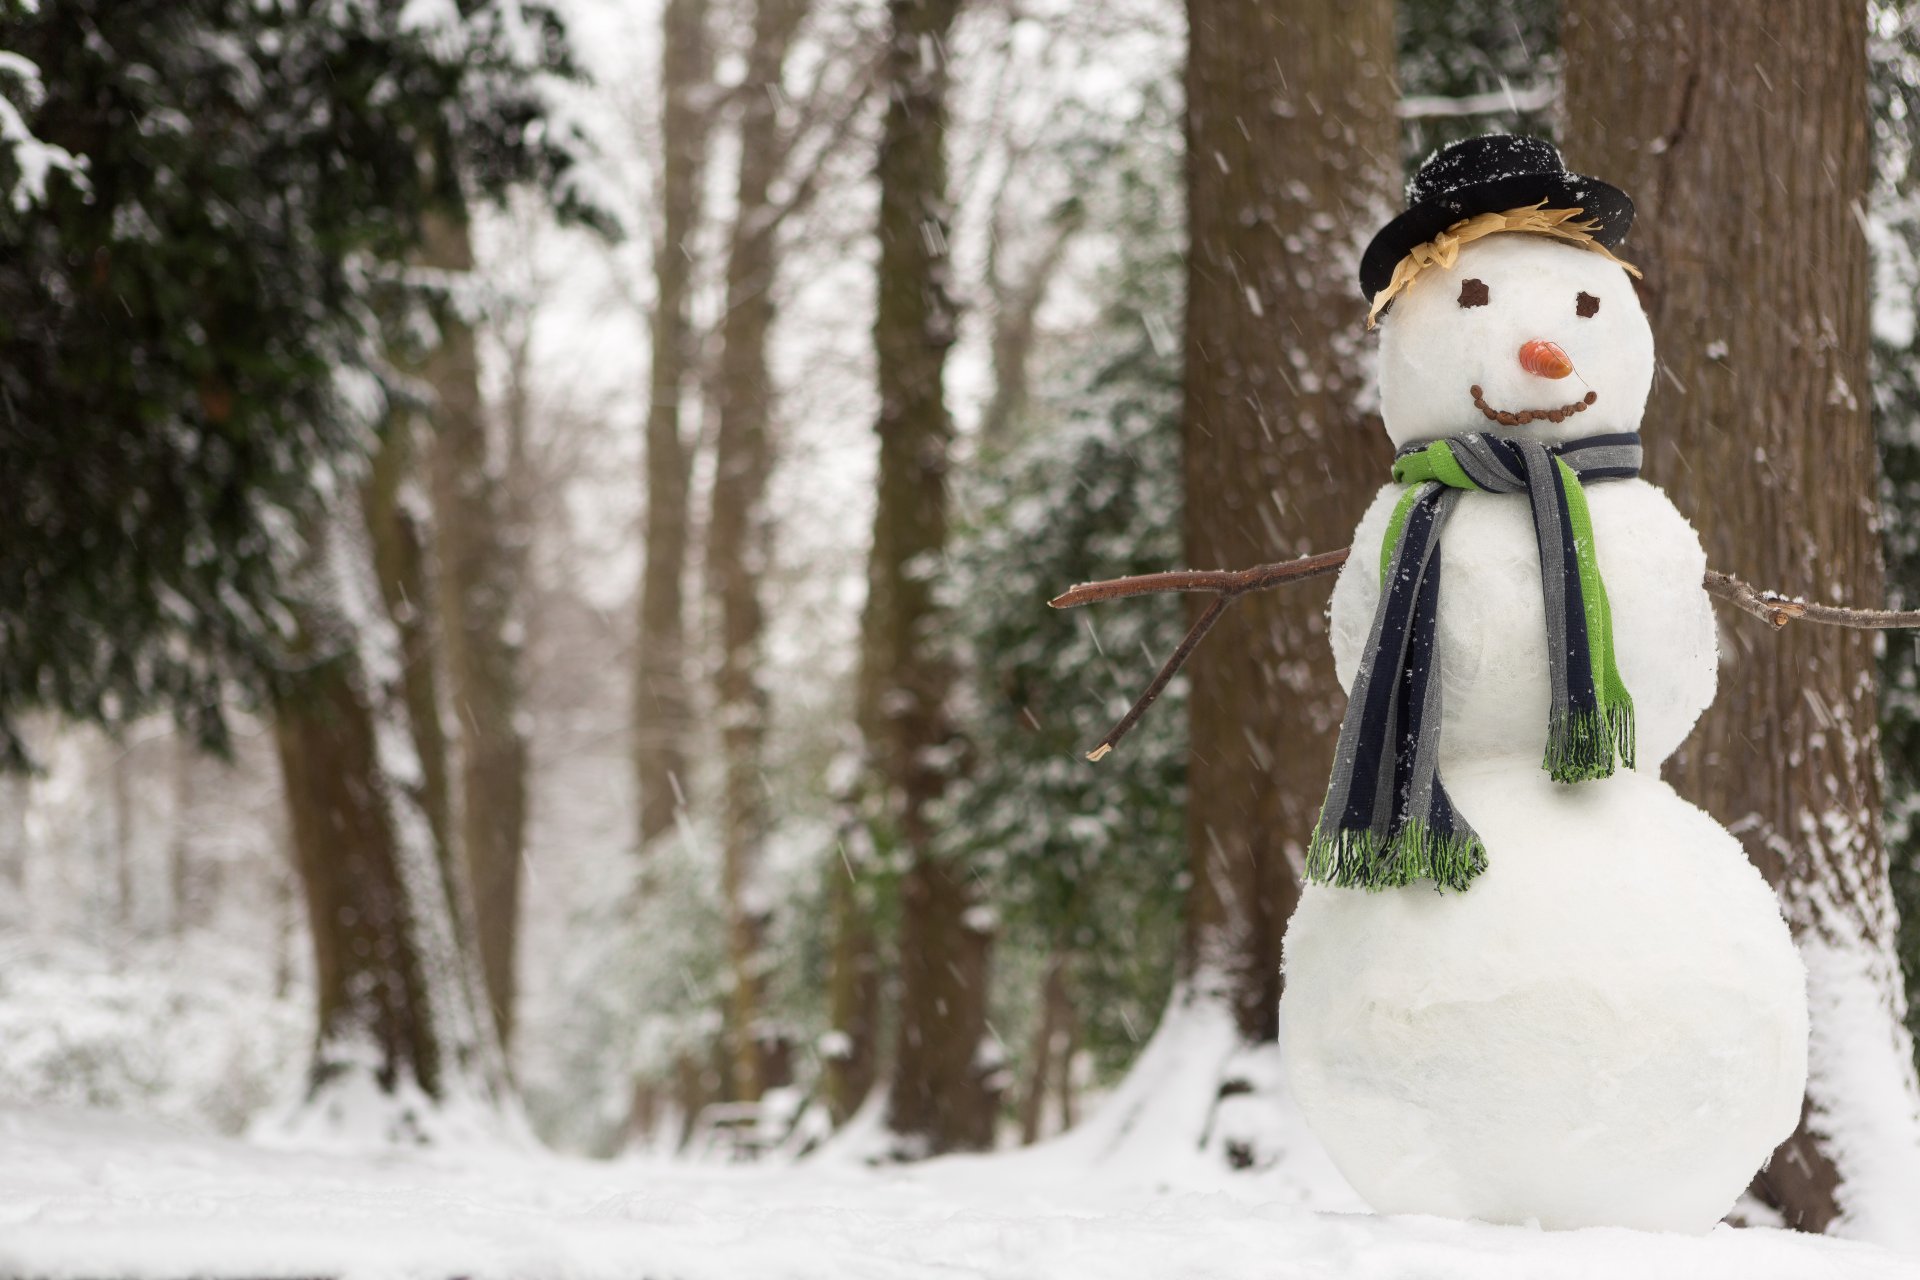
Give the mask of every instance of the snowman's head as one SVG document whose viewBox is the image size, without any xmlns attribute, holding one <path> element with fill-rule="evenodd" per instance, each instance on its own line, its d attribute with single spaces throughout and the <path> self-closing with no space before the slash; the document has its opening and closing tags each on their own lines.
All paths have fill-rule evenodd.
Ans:
<svg viewBox="0 0 1920 1280">
<path fill-rule="evenodd" d="M 1384 424 L 1396 447 L 1476 430 L 1531 436 L 1550 443 L 1609 432 L 1637 431 L 1653 377 L 1654 353 L 1650 326 L 1627 273 L 1616 260 L 1585 247 L 1526 233 L 1502 233 L 1464 244 L 1451 268 L 1429 267 L 1382 314 L 1379 377 Z"/>
</svg>

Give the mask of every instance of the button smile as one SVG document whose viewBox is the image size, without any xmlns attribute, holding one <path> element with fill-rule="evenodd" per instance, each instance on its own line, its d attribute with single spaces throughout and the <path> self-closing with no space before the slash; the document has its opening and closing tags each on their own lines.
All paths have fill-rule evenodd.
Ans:
<svg viewBox="0 0 1920 1280">
<path fill-rule="evenodd" d="M 1555 408 L 1514 411 L 1497 410 L 1485 403 L 1481 386 L 1475 385 L 1469 388 L 1474 404 L 1486 418 L 1502 425 L 1526 425 L 1538 420 L 1559 423 L 1575 414 L 1581 412 L 1597 401 L 1597 393 L 1589 390 L 1583 398 Z"/>
</svg>

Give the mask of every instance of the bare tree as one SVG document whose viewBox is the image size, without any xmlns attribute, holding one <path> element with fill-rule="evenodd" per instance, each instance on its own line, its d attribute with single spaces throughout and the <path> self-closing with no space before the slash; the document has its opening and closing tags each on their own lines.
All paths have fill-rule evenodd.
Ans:
<svg viewBox="0 0 1920 1280">
<path fill-rule="evenodd" d="M 459 834 L 474 911 L 474 943 L 501 1040 L 510 1043 L 513 1027 L 519 901 L 527 807 L 527 748 L 520 725 L 521 683 L 520 570 L 522 530 L 510 527 L 504 461 L 493 447 L 481 395 L 475 334 L 456 295 L 438 310 L 436 340 L 423 369 L 434 396 L 431 466 L 440 640 L 456 726 Z M 467 224 L 449 213 L 427 218 L 421 263 L 444 274 L 454 295 L 471 279 L 474 263 Z"/>
<path fill-rule="evenodd" d="M 807 0 L 757 0 L 745 70 L 739 132 L 738 199 L 729 241 L 717 393 L 719 423 L 706 557 L 708 584 L 717 606 L 721 633 L 714 691 L 724 765 L 722 877 L 732 981 L 728 1037 L 733 1093 L 738 1098 L 757 1099 L 762 1089 L 756 1031 L 765 983 L 760 963 L 767 909 L 754 884 L 768 832 L 764 759 L 768 696 L 758 677 L 764 616 L 761 586 L 771 549 L 764 502 L 773 460 L 771 425 L 773 390 L 766 349 L 775 314 L 777 209 L 771 195 L 789 141 L 780 125 L 780 90 L 788 51 L 808 7 Z"/>
<path fill-rule="evenodd" d="M 965 870 L 938 855 L 929 809 L 944 789 L 954 732 L 947 703 L 954 671 L 941 643 L 941 612 L 933 594 L 934 569 L 946 546 L 951 429 L 941 378 L 956 324 L 949 283 L 946 139 L 948 75 L 946 42 L 960 9 L 959 0 L 892 0 L 884 76 L 887 107 L 877 166 L 880 185 L 878 307 L 874 331 L 880 401 L 878 494 L 862 642 L 858 716 L 878 801 L 876 825 L 881 842 L 899 850 L 906 868 L 900 884 L 900 1010 L 887 1121 L 905 1155 L 987 1147 L 992 1139 L 993 1097 L 979 1051 L 985 1033 L 989 935 L 973 905 Z"/>
<path fill-rule="evenodd" d="M 687 780 L 689 709 L 684 590 L 691 533 L 690 489 L 694 449 L 683 428 L 682 409 L 696 363 L 690 309 L 693 281 L 692 240 L 700 218 L 702 173 L 711 113 L 711 58 L 706 0 L 667 0 L 663 17 L 661 218 L 654 256 L 655 285 L 646 440 L 645 568 L 641 585 L 638 641 L 633 694 L 633 728 L 640 845 L 643 849 L 673 826 Z"/>
<path fill-rule="evenodd" d="M 1878 468 L 1868 409 L 1868 248 L 1860 218 L 1870 183 L 1865 5 L 1786 0 L 1760 8 L 1716 6 L 1704 0 L 1575 0 L 1565 11 L 1569 159 L 1631 190 L 1640 206 L 1630 246 L 1648 281 L 1643 295 L 1660 345 L 1661 369 L 1648 410 L 1647 468 L 1700 527 L 1712 563 L 1788 590 L 1873 602 L 1882 597 L 1881 545 L 1875 526 Z M 1914 1144 L 1916 1099 L 1911 1061 L 1897 1022 L 1901 1004 L 1881 820 L 1874 651 L 1870 636 L 1840 628 L 1810 626 L 1769 638 L 1727 631 L 1719 697 L 1669 771 L 1677 787 L 1727 823 L 1778 890 L 1808 963 L 1814 1051 L 1803 1123 L 1755 1185 L 1795 1225 L 1818 1231 L 1839 1218 L 1892 1220 L 1906 1214 L 1865 1178 L 1888 1143 Z M 1838 1083 L 1859 1080 L 1864 1063 L 1888 1087 L 1872 1096 Z M 1911 1169 L 1920 1152 L 1889 1153 Z"/>
<path fill-rule="evenodd" d="M 1354 404 L 1366 398 L 1357 338 L 1362 307 L 1351 275 L 1360 239 L 1389 213 L 1398 172 L 1392 5 L 1385 0 L 1284 6 L 1189 0 L 1190 51 L 1186 76 L 1189 256 L 1184 427 L 1187 556 L 1193 565 L 1226 566 L 1301 554 L 1324 544 L 1327 529 L 1351 529 L 1391 461 L 1383 433 L 1354 422 Z M 1322 603 L 1296 592 L 1258 595 L 1219 625 L 1233 630 L 1194 659 L 1190 708 L 1189 856 L 1192 874 L 1185 968 L 1195 994 L 1228 1002 L 1245 1041 L 1271 1041 L 1277 1033 L 1281 935 L 1299 895 L 1298 867 L 1322 794 L 1344 704 L 1328 652 Z"/>
<path fill-rule="evenodd" d="M 1029 397 L 1031 356 L 1036 337 L 1038 313 L 1075 237 L 1086 224 L 1086 206 L 1072 197 L 1055 209 L 1039 249 L 1016 266 L 1005 262 L 1003 215 L 1004 200 L 997 199 L 990 227 L 986 277 L 993 303 L 990 342 L 993 375 L 992 393 L 980 421 L 979 434 L 983 448 L 1005 447 L 1017 418 L 1024 411 Z M 1021 167 L 1011 161 L 1002 187 L 1011 183 Z"/>
</svg>

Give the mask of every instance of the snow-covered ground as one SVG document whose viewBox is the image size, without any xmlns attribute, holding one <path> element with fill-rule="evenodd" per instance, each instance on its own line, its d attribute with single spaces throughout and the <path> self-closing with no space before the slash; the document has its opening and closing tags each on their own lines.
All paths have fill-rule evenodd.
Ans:
<svg viewBox="0 0 1920 1280">
<path fill-rule="evenodd" d="M 1705 1238 L 1609 1230 L 1557 1233 L 1420 1218 L 1388 1219 L 1305 1207 L 1298 1183 L 1280 1174 L 1196 1174 L 1199 1161 L 1156 1168 L 1107 1160 L 1074 1136 L 1020 1153 L 878 1168 L 831 1156 L 787 1166 L 713 1166 L 648 1160 L 601 1163 L 521 1151 L 288 1152 L 94 1112 L 0 1110 L 0 1275 L 57 1279 L 88 1277 L 435 1277 L 600 1277 L 719 1280 L 984 1278 L 1356 1277 L 1487 1280 L 1570 1277 L 1713 1280 L 1920 1277 L 1920 1262 L 1864 1244 L 1766 1229 L 1719 1228 Z"/>
</svg>

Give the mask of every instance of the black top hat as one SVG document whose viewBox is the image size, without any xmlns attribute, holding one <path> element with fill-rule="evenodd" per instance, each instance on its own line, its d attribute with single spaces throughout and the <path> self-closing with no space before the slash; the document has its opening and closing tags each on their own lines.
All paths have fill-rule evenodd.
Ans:
<svg viewBox="0 0 1920 1280">
<path fill-rule="evenodd" d="M 1518 135 L 1492 134 L 1460 141 L 1439 149 L 1424 162 L 1406 189 L 1408 209 L 1380 230 L 1363 253 L 1359 280 L 1369 300 L 1390 283 L 1396 266 L 1409 251 L 1455 223 L 1486 212 L 1500 212 L 1545 201 L 1548 208 L 1581 208 L 1583 219 L 1593 221 L 1592 238 L 1611 250 L 1626 237 L 1634 216 L 1634 203 L 1623 191 L 1598 179 L 1569 173 L 1557 149 L 1545 140 Z"/>
</svg>

